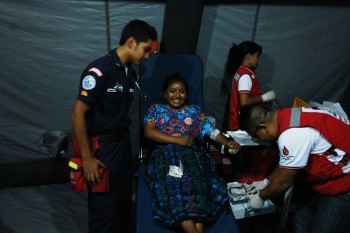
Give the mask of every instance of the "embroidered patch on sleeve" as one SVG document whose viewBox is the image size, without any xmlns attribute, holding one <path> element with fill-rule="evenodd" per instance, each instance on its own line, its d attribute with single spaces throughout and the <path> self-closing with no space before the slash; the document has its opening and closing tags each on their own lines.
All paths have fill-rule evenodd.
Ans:
<svg viewBox="0 0 350 233">
<path fill-rule="evenodd" d="M 102 76 L 102 72 L 98 69 L 94 67 L 92 68 L 91 69 L 90 67 L 89 72 L 93 72 L 99 76 L 97 77 L 101 77 Z"/>
<path fill-rule="evenodd" d="M 82 90 L 80 94 L 80 95 L 84 96 L 88 96 L 88 92 L 84 90 Z"/>
<path fill-rule="evenodd" d="M 96 85 L 96 81 L 94 77 L 92 75 L 88 75 L 86 76 L 85 76 L 82 82 L 82 86 L 85 90 L 89 90 L 93 89 Z"/>
</svg>

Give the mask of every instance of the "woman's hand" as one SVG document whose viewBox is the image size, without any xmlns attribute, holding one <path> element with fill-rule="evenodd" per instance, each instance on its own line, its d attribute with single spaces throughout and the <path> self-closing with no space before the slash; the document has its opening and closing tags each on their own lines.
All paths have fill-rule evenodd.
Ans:
<svg viewBox="0 0 350 233">
<path fill-rule="evenodd" d="M 186 135 L 187 136 L 183 136 L 179 137 L 179 145 L 186 146 L 193 146 L 195 143 L 195 139 L 193 137 Z"/>
<path fill-rule="evenodd" d="M 229 140 L 224 146 L 227 148 L 228 148 L 229 153 L 234 154 L 236 154 L 241 148 L 240 144 L 233 140 Z"/>
</svg>

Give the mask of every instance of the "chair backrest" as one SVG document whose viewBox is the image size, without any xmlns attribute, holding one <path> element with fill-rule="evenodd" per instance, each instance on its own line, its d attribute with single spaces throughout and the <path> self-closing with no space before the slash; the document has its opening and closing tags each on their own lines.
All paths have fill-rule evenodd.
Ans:
<svg viewBox="0 0 350 233">
<path fill-rule="evenodd" d="M 181 74 L 188 84 L 187 103 L 190 104 L 197 104 L 204 113 L 203 82 L 203 64 L 201 59 L 198 55 L 192 54 L 161 54 L 151 54 L 148 60 L 142 63 L 139 68 L 139 76 L 140 74 L 139 82 L 141 90 L 146 97 L 146 99 L 140 97 L 139 106 L 140 134 L 140 143 L 139 160 L 143 163 L 147 162 L 149 152 L 152 146 L 150 144 L 143 135 L 143 120 L 147 111 L 152 104 L 162 103 L 162 96 L 163 98 L 162 87 L 163 83 L 166 77 L 172 74 L 177 73 Z"/>
<path fill-rule="evenodd" d="M 146 101 L 140 97 L 140 121 L 142 122 L 145 114 L 151 105 L 157 103 L 161 103 L 162 97 L 162 88 L 163 82 L 168 75 L 175 73 L 180 73 L 184 78 L 188 84 L 189 88 L 188 93 L 188 104 L 198 104 L 204 113 L 203 83 L 203 64 L 200 56 L 193 54 L 159 54 L 151 54 L 148 60 L 147 60 L 140 65 L 140 76 L 139 83 L 144 95 L 146 96 Z"/>
</svg>

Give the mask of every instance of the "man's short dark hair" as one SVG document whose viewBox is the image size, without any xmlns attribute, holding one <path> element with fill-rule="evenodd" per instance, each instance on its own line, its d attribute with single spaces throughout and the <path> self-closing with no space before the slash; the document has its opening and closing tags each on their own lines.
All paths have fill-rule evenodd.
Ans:
<svg viewBox="0 0 350 233">
<path fill-rule="evenodd" d="M 270 113 L 275 110 L 264 104 L 258 104 L 254 105 L 250 105 L 242 108 L 241 109 L 239 117 L 239 121 L 240 129 L 245 131 L 251 136 L 255 134 L 256 129 L 259 124 L 268 123 L 272 121 L 272 114 L 270 114 Z"/>
<path fill-rule="evenodd" d="M 158 40 L 157 39 L 157 32 L 155 28 L 151 26 L 146 22 L 142 20 L 136 19 L 131 21 L 124 27 L 124 28 L 121 35 L 119 45 L 123 45 L 129 37 L 133 37 L 136 39 L 137 43 L 144 42 L 145 42 L 150 39 L 154 41 Z"/>
</svg>

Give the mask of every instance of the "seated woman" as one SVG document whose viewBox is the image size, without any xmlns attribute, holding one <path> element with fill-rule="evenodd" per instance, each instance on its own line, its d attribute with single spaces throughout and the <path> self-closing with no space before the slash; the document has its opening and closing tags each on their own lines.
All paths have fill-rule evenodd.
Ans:
<svg viewBox="0 0 350 233">
<path fill-rule="evenodd" d="M 215 161 L 198 145 L 205 134 L 217 142 L 234 151 L 238 151 L 241 147 L 235 141 L 229 140 L 213 127 L 197 105 L 186 105 L 187 87 L 186 81 L 178 74 L 174 74 L 167 77 L 164 82 L 162 90 L 167 104 L 155 104 L 150 107 L 144 119 L 144 136 L 156 144 L 155 149 L 151 152 L 149 163 L 145 173 L 146 183 L 151 194 L 153 213 L 155 222 L 165 227 L 172 228 L 180 225 L 186 233 L 203 233 L 204 224 L 212 223 L 220 216 L 228 201 L 226 184 L 215 172 Z"/>
</svg>

